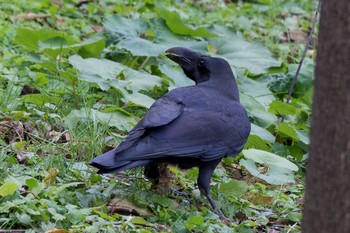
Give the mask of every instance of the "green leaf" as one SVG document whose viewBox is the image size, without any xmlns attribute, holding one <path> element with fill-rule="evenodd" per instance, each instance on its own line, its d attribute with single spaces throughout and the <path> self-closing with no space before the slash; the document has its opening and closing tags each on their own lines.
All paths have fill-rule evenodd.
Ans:
<svg viewBox="0 0 350 233">
<path fill-rule="evenodd" d="M 305 59 L 305 60 L 301 68 L 296 85 L 295 84 L 295 89 L 293 93 L 293 96 L 302 96 L 313 88 L 313 79 L 315 67 L 312 60 L 310 59 Z M 290 79 L 294 78 L 294 76 L 298 67 L 298 64 L 290 64 L 288 67 L 288 71 L 287 75 Z"/>
<path fill-rule="evenodd" d="M 157 8 L 156 11 L 157 15 L 165 20 L 168 27 L 174 32 L 178 34 L 185 35 L 197 36 L 202 37 L 214 37 L 218 36 L 214 33 L 210 32 L 206 29 L 203 27 L 196 27 L 196 28 L 186 25 L 179 15 L 179 14 L 174 11 L 171 11 L 164 8 Z"/>
<path fill-rule="evenodd" d="M 67 218 L 65 216 L 58 213 L 57 213 L 56 209 L 52 208 L 48 208 L 47 211 L 51 214 L 53 219 L 57 221 L 61 221 L 65 219 Z"/>
<path fill-rule="evenodd" d="M 12 144 L 12 148 L 15 150 L 19 150 L 24 148 L 26 146 L 27 142 L 25 141 L 19 141 L 21 142 L 16 142 Z"/>
<path fill-rule="evenodd" d="M 25 213 L 20 213 L 16 212 L 16 218 L 20 223 L 28 225 L 26 224 L 28 224 L 32 221 L 31 217 L 29 217 L 31 216 Z"/>
<path fill-rule="evenodd" d="M 291 105 L 286 103 L 279 100 L 274 100 L 270 105 L 268 111 L 275 114 L 284 115 L 292 115 L 296 114 L 297 110 L 294 106 Z"/>
<path fill-rule="evenodd" d="M 38 106 L 42 106 L 48 103 L 52 103 L 56 104 L 60 102 L 61 100 L 60 98 L 53 96 L 49 96 L 45 94 L 28 94 L 21 97 L 21 100 L 26 103 L 32 103 Z"/>
<path fill-rule="evenodd" d="M 282 157 L 272 153 L 260 150 L 254 149 L 250 149 L 248 150 L 243 150 L 242 152 L 244 156 L 248 159 L 250 159 L 257 163 L 270 165 L 274 165 L 280 167 L 282 167 L 288 169 L 292 171 L 298 171 L 298 167 L 293 163 L 286 159 Z"/>
<path fill-rule="evenodd" d="M 34 178 L 30 178 L 25 181 L 25 182 L 29 189 L 33 194 L 38 195 L 45 187 L 44 183 L 40 182 Z"/>
<path fill-rule="evenodd" d="M 270 184 L 277 185 L 282 185 L 290 182 L 294 182 L 294 175 L 292 171 L 292 170 L 284 168 L 285 167 L 279 167 L 275 165 L 272 165 L 268 166 L 268 170 L 266 173 L 262 173 L 258 168 L 254 162 L 253 160 L 247 160 L 243 159 L 240 161 L 240 165 L 245 167 L 252 175 L 264 180 Z"/>
<path fill-rule="evenodd" d="M 95 123 L 100 122 L 108 124 L 109 126 L 113 126 L 121 130 L 127 131 L 131 129 L 132 127 L 136 122 L 134 118 L 121 111 L 117 111 L 108 113 L 105 113 L 92 109 L 83 108 L 83 109 L 71 111 L 65 118 L 65 122 L 66 124 L 69 128 L 73 128 L 80 122 L 87 123 L 85 122 L 91 121 Z"/>
<path fill-rule="evenodd" d="M 287 218 L 291 221 L 296 222 L 300 222 L 302 219 L 302 214 L 299 212 L 289 212 L 287 216 Z"/>
<path fill-rule="evenodd" d="M 247 141 L 245 145 L 245 148 L 254 148 L 263 150 L 267 151 L 271 150 L 269 144 L 260 137 L 256 135 L 252 134 L 250 134 Z"/>
<path fill-rule="evenodd" d="M 127 69 L 127 67 L 119 63 L 104 59 L 98 59 L 92 58 L 84 59 L 78 55 L 74 55 L 69 57 L 69 61 L 76 69 L 80 71 L 79 79 L 89 82 L 96 83 L 102 90 L 106 90 L 111 87 L 110 82 L 114 81 L 118 75 L 123 71 L 121 70 Z"/>
<path fill-rule="evenodd" d="M 107 16 L 105 21 L 103 25 L 108 32 L 112 34 L 114 38 L 118 40 L 122 38 L 133 38 L 137 37 L 142 34 L 147 32 L 149 28 L 148 24 L 140 19 L 141 18 L 133 19 L 129 19 L 125 18 L 120 15 L 110 15 L 112 16 Z"/>
<path fill-rule="evenodd" d="M 234 32 L 231 28 L 214 25 L 213 31 L 220 34 L 220 36 L 216 38 L 209 38 L 208 40 L 210 45 L 214 47 L 216 55 L 218 55 L 228 60 L 229 63 L 233 66 L 247 69 L 251 73 L 255 75 L 261 74 L 267 72 L 270 67 L 280 67 L 282 63 L 274 59 L 271 52 L 267 48 L 261 44 L 257 43 L 251 43 L 244 40 L 243 36 L 239 33 Z"/>
<path fill-rule="evenodd" d="M 251 134 L 256 135 L 263 139 L 263 140 L 267 141 L 271 143 L 275 142 L 275 136 L 273 135 L 267 130 L 257 125 L 252 123 L 251 126 Z"/>
<path fill-rule="evenodd" d="M 163 19 L 155 18 L 156 19 L 151 19 L 149 20 L 152 30 L 153 28 L 154 33 L 154 37 L 153 41 L 158 44 L 166 45 L 169 48 L 177 46 L 180 46 L 194 49 L 195 50 L 203 53 L 207 52 L 207 47 L 208 43 L 206 41 L 202 40 L 194 39 L 193 37 L 176 34 L 172 31 L 168 27 Z"/>
<path fill-rule="evenodd" d="M 79 43 L 71 45 L 70 47 L 73 48 L 79 48 L 78 53 L 80 55 L 84 58 L 91 57 L 99 57 L 99 56 L 101 52 L 105 47 L 105 41 L 104 37 L 98 34 L 95 35 Z"/>
<path fill-rule="evenodd" d="M 266 111 L 265 107 L 257 101 L 252 97 L 251 96 L 240 93 L 240 95 L 241 103 L 246 110 L 248 114 L 249 118 L 251 118 L 251 122 L 252 122 L 262 127 L 268 128 L 267 127 L 273 124 L 277 121 L 277 117 L 273 114 Z"/>
<path fill-rule="evenodd" d="M 122 38 L 118 44 L 118 48 L 122 48 L 127 50 L 135 56 L 158 56 L 163 53 L 168 49 L 175 46 L 181 46 L 190 48 L 201 51 L 206 51 L 207 42 L 203 41 L 199 41 L 193 38 L 187 36 L 179 35 L 175 34 L 170 30 L 162 19 L 151 19 L 150 22 L 152 28 L 154 32 L 154 38 L 151 43 L 151 41 L 142 38 L 136 37 L 131 37 Z"/>
<path fill-rule="evenodd" d="M 14 182 L 8 182 L 4 183 L 1 187 L 0 185 L 0 196 L 4 197 L 10 195 L 14 194 L 14 193 L 18 188 L 17 184 Z"/>
<path fill-rule="evenodd" d="M 191 231 L 193 229 L 198 226 L 202 225 L 204 222 L 204 217 L 202 216 L 190 216 L 186 221 L 185 225 L 186 229 Z"/>
<path fill-rule="evenodd" d="M 276 127 L 276 131 L 281 134 L 281 133 L 297 141 L 302 141 L 304 144 L 309 145 L 310 142 L 309 135 L 300 131 L 297 130 L 291 123 L 283 122 Z"/>
<path fill-rule="evenodd" d="M 54 50 L 59 49 L 61 49 L 68 44 L 66 40 L 64 38 L 60 37 L 54 37 L 41 41 L 39 41 L 39 50 L 50 49 Z"/>
<path fill-rule="evenodd" d="M 221 183 L 219 188 L 219 192 L 225 194 L 226 196 L 237 197 L 237 198 L 244 194 L 246 192 L 247 192 L 249 186 L 248 186 L 246 182 L 237 180 L 232 180 L 227 183 Z"/>
<path fill-rule="evenodd" d="M 147 226 L 148 225 L 150 225 L 144 218 L 140 217 L 135 217 L 130 220 L 130 221 L 135 224 Z"/>
<path fill-rule="evenodd" d="M 136 37 L 137 38 L 129 38 L 125 39 L 118 43 L 118 48 L 122 48 L 127 50 L 130 52 L 135 56 L 158 56 L 162 53 L 163 53 L 170 47 L 167 45 L 154 43 L 149 41 L 148 40 Z"/>
<path fill-rule="evenodd" d="M 83 59 L 79 56 L 75 55 L 69 58 L 69 62 L 77 69 L 80 71 L 79 79 L 96 84 L 103 90 L 107 90 L 108 88 L 113 87 L 123 94 L 125 101 L 130 101 L 140 106 L 149 107 L 155 100 L 139 91 L 143 90 L 148 90 L 157 85 L 161 85 L 161 78 L 142 71 L 137 71 L 130 68 L 119 63 L 108 60 L 91 58 Z M 119 77 L 122 73 L 124 77 Z"/>
<path fill-rule="evenodd" d="M 158 67 L 162 73 L 168 76 L 168 77 L 173 81 L 169 83 L 169 90 L 180 87 L 195 85 L 195 82 L 187 77 L 184 73 L 182 69 L 181 69 L 177 66 L 175 67 L 168 64 L 163 63 L 158 65 Z"/>
<path fill-rule="evenodd" d="M 239 82 L 239 88 L 240 92 L 243 92 L 244 94 L 252 96 L 254 99 L 263 105 L 266 106 L 276 99 L 274 95 L 267 86 L 263 84 L 245 76 L 243 76 L 243 72 L 239 69 L 235 69 L 236 76 L 239 76 L 235 78 L 240 81 Z"/>
<path fill-rule="evenodd" d="M 26 49 L 31 50 L 38 50 L 39 48 L 39 42 L 41 42 L 43 47 L 45 48 L 51 44 L 59 48 L 59 43 L 62 42 L 69 45 L 75 43 L 75 41 L 69 36 L 65 33 L 63 32 L 59 32 L 47 27 L 43 27 L 45 28 L 37 29 L 21 28 L 17 29 L 16 34 L 14 41 L 15 44 L 21 45 L 25 47 Z M 47 42 L 42 42 L 45 41 Z"/>
</svg>

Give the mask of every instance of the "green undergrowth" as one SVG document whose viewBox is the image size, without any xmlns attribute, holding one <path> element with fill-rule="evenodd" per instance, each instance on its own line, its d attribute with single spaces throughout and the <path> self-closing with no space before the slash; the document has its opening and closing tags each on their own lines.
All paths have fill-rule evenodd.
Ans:
<svg viewBox="0 0 350 233">
<path fill-rule="evenodd" d="M 286 98 L 312 24 L 316 2 L 299 0 L 213 1 L 48 1 L 29 1 L 15 0 L 10 3 L 0 0 L 0 171 L 0 229 L 16 229 L 25 232 L 248 232 L 300 232 L 305 170 L 309 139 L 315 49 L 311 46 L 303 65 L 290 104 L 286 104 Z M 176 65 L 164 56 L 164 50 L 175 46 L 188 47 L 208 55 L 225 58 L 231 65 L 239 86 L 242 105 L 246 108 L 252 124 L 252 132 L 242 153 L 234 158 L 225 158 L 214 174 L 211 187 L 213 196 L 232 222 L 222 222 L 199 193 L 196 184 L 197 169 L 184 172 L 171 166 L 172 185 L 191 195 L 187 198 L 159 194 L 143 176 L 142 168 L 115 175 L 99 175 L 86 163 L 96 156 L 116 146 L 143 115 L 154 101 L 171 89 L 193 84 Z"/>
</svg>

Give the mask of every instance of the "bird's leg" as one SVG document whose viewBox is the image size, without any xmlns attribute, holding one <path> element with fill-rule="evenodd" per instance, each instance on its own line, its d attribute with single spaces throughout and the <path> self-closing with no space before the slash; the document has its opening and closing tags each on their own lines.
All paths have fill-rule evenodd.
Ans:
<svg viewBox="0 0 350 233">
<path fill-rule="evenodd" d="M 159 181 L 160 174 L 159 170 L 158 165 L 156 162 L 152 162 L 148 164 L 144 167 L 144 175 L 152 182 L 153 186 L 154 186 L 158 185 Z"/>
<path fill-rule="evenodd" d="M 168 168 L 168 163 L 160 163 L 159 165 L 158 163 L 159 173 L 159 182 L 157 186 L 157 190 L 159 193 L 169 195 L 171 192 L 171 183 L 172 175 Z"/>
<path fill-rule="evenodd" d="M 167 165 L 169 165 L 164 163 L 162 164 L 158 164 L 157 162 L 153 162 L 148 164 L 144 167 L 144 174 L 152 183 L 153 188 L 155 188 L 162 193 L 167 193 L 167 195 L 170 191 L 173 195 L 182 196 L 186 198 L 191 198 L 191 195 L 182 192 L 178 189 L 176 189 L 170 186 L 170 181 L 171 175 L 167 170 Z"/>
<path fill-rule="evenodd" d="M 219 160 L 201 163 L 199 167 L 198 184 L 199 189 L 202 194 L 206 197 L 213 208 L 215 213 L 222 219 L 227 219 L 227 218 L 222 212 L 215 202 L 211 195 L 210 194 L 210 183 L 212 175 L 216 167 L 219 163 L 221 160 L 220 158 Z"/>
</svg>

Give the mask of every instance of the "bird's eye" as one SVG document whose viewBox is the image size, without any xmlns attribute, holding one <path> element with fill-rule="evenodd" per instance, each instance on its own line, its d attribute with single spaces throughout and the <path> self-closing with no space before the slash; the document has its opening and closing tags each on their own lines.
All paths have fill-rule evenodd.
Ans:
<svg viewBox="0 0 350 233">
<path fill-rule="evenodd" d="M 202 58 L 199 62 L 199 66 L 204 66 L 205 62 Z"/>
</svg>

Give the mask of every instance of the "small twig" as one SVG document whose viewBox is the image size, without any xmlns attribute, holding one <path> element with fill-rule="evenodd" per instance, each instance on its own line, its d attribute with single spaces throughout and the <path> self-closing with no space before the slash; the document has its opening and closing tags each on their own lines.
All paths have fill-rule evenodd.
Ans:
<svg viewBox="0 0 350 233">
<path fill-rule="evenodd" d="M 22 140 L 23 142 L 23 138 L 22 137 L 15 127 L 16 126 L 12 123 L 14 122 L 11 122 L 10 127 L 12 127 L 15 132 L 19 138 L 21 142 Z"/>
<path fill-rule="evenodd" d="M 142 70 L 151 57 L 147 57 L 141 65 L 138 70 Z"/>
<path fill-rule="evenodd" d="M 295 85 L 298 78 L 299 73 L 303 62 L 306 55 L 308 49 L 311 44 L 313 34 L 317 21 L 319 11 L 320 13 L 321 1 L 319 0 L 317 9 L 315 13 L 315 15 L 313 19 L 313 23 L 307 40 L 306 43 L 301 59 L 294 77 L 290 88 L 286 102 L 288 105 L 290 102 L 291 96 L 293 92 L 294 88 Z M 283 122 L 284 118 L 284 116 L 282 119 Z"/>
<path fill-rule="evenodd" d="M 287 232 L 288 233 L 290 233 L 298 224 L 296 221 Z"/>
</svg>

